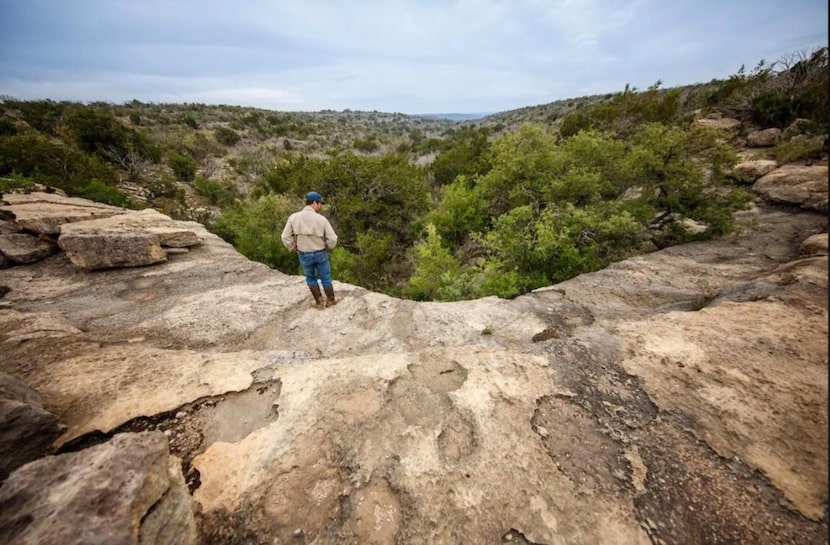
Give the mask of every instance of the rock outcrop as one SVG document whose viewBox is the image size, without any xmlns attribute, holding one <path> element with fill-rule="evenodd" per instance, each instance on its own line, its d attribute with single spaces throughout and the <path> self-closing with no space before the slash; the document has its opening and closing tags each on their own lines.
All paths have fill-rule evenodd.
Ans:
<svg viewBox="0 0 830 545">
<path fill-rule="evenodd" d="M 746 142 L 749 147 L 773 147 L 781 141 L 782 135 L 782 131 L 777 128 L 770 128 L 751 132 L 747 135 Z"/>
<path fill-rule="evenodd" d="M 6 478 L 10 472 L 27 463 L 51 453 L 52 443 L 61 435 L 64 430 L 54 415 L 44 409 L 42 400 L 36 392 L 15 378 L 0 371 L 0 483 Z"/>
<path fill-rule="evenodd" d="M 49 193 L 38 192 L 29 194 L 9 194 L 3 198 L 5 205 L 0 207 L 0 212 L 15 219 L 17 231 L 28 230 L 41 237 L 19 232 L 7 234 L 0 233 L 0 253 L 7 258 L 7 265 L 14 263 L 33 263 L 56 252 L 59 246 L 75 265 L 89 270 L 152 265 L 166 261 L 168 252 L 183 250 L 201 243 L 200 238 L 192 228 L 193 222 L 178 222 L 152 209 L 131 211 L 78 199 L 72 199 Z M 58 235 L 57 245 L 46 235 Z"/>
<path fill-rule="evenodd" d="M 321 312 L 309 308 L 304 280 L 249 261 L 197 224 L 173 223 L 196 234 L 201 243 L 156 265 L 94 272 L 73 264 L 65 253 L 0 271 L 8 292 L 0 301 L 2 370 L 34 388 L 65 429 L 53 446 L 64 453 L 19 467 L 0 489 L 0 498 L 14 497 L 31 467 L 113 444 L 124 433 L 151 429 L 166 434 L 192 495 L 200 543 L 601 543 L 610 544 L 697 543 L 816 544 L 827 541 L 827 218 L 815 208 L 780 207 L 763 203 L 736 216 L 741 229 L 733 236 L 656 251 L 509 301 L 491 297 L 458 303 L 415 303 L 335 281 L 340 303 Z M 50 488 L 80 486 L 73 478 L 62 485 L 46 472 L 25 486 L 39 497 L 27 504 L 33 513 L 45 508 Z M 3 521 L 1 531 L 43 531 Z"/>
<path fill-rule="evenodd" d="M 195 525 L 190 498 L 182 476 L 180 461 L 169 455 L 167 440 L 160 432 L 146 432 L 139 434 L 118 434 L 108 443 L 76 452 L 43 458 L 15 471 L 0 488 L 0 542 L 8 544 L 33 545 L 56 543 L 68 545 L 106 544 L 119 545 L 193 545 L 196 539 Z"/>
<path fill-rule="evenodd" d="M 777 161 L 766 159 L 750 159 L 738 163 L 734 169 L 734 177 L 739 181 L 749 183 L 753 183 L 762 177 L 778 168 Z"/>
<path fill-rule="evenodd" d="M 790 204 L 822 212 L 828 212 L 828 167 L 824 165 L 809 166 L 797 165 L 785 165 L 761 177 L 753 186 L 753 190 L 771 202 L 783 204 Z"/>
</svg>

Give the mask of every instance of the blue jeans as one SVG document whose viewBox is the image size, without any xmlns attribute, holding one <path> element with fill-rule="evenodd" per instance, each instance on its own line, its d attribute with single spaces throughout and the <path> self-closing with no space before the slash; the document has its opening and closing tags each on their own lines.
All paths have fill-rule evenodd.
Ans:
<svg viewBox="0 0 830 545">
<path fill-rule="evenodd" d="M 324 289 L 332 285 L 331 270 L 329 258 L 329 254 L 327 250 L 319 250 L 321 251 L 299 253 L 299 260 L 306 278 L 306 281 L 309 286 L 317 286 L 317 278 L 319 277 Z"/>
</svg>

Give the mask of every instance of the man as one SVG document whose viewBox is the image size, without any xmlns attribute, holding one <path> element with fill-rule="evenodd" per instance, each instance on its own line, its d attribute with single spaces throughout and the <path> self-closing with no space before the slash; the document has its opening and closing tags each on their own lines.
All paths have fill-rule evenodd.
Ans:
<svg viewBox="0 0 830 545">
<path fill-rule="evenodd" d="M 335 247 L 338 238 L 327 218 L 320 213 L 323 203 L 322 195 L 313 191 L 306 194 L 306 206 L 300 211 L 290 215 L 281 236 L 282 243 L 291 251 L 297 252 L 307 283 L 314 299 L 313 308 L 321 309 L 337 304 L 332 284 L 331 271 L 329 259 L 329 251 Z M 324 302 L 317 280 L 318 276 L 326 295 L 326 301 Z"/>
</svg>

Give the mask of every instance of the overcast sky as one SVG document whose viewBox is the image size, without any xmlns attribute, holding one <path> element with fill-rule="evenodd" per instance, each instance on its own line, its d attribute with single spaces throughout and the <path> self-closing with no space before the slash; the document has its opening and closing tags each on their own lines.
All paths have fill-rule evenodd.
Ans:
<svg viewBox="0 0 830 545">
<path fill-rule="evenodd" d="M 82 101 L 229 104 L 286 111 L 371 110 L 408 113 L 492 113 L 564 99 L 623 90 L 627 83 L 643 90 L 661 79 L 664 87 L 703 82 L 735 74 L 743 63 L 749 71 L 762 59 L 769 61 L 828 45 L 828 0 L 163 0 L 0 0 L 0 94 L 16 98 Z"/>
</svg>

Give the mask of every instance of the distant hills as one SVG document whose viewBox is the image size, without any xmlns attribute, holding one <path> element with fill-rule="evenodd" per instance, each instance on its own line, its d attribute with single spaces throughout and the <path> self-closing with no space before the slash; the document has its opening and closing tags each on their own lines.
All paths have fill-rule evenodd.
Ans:
<svg viewBox="0 0 830 545">
<path fill-rule="evenodd" d="M 419 114 L 418 117 L 434 119 L 444 119 L 454 121 L 465 121 L 481 119 L 492 114 L 494 112 L 489 112 L 487 113 L 441 113 Z"/>
</svg>

